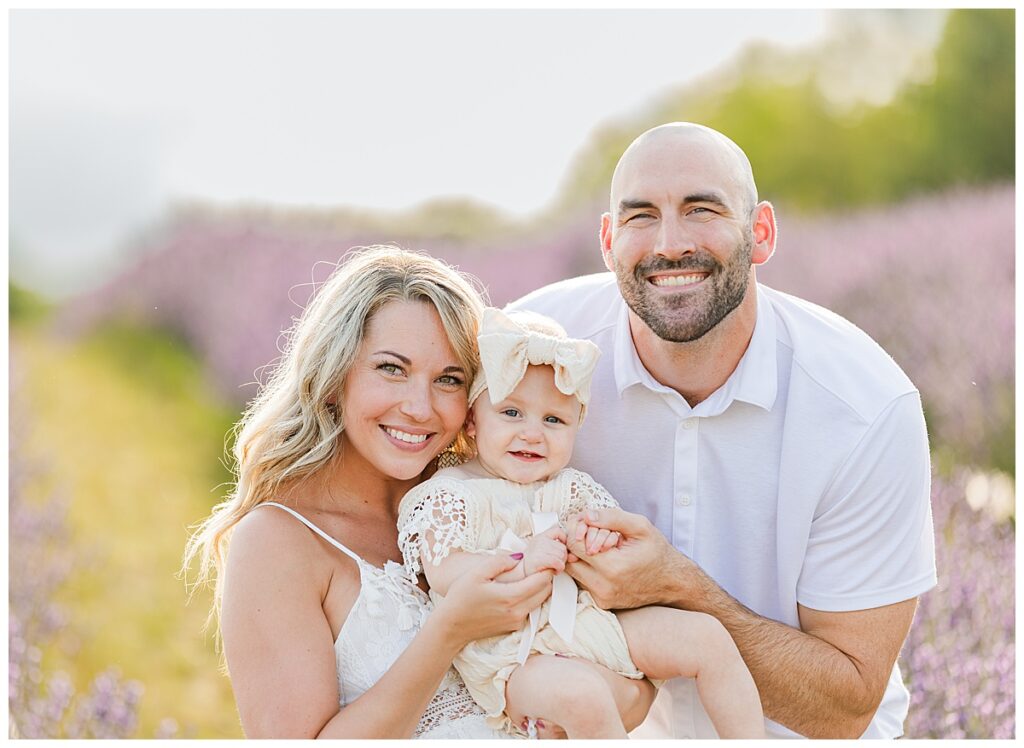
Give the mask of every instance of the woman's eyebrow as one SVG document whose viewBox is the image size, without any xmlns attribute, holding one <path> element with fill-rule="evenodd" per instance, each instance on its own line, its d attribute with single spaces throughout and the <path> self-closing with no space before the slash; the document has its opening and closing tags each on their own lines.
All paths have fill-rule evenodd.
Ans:
<svg viewBox="0 0 1024 748">
<path fill-rule="evenodd" d="M 412 364 L 412 360 L 405 356 L 396 352 L 388 350 L 378 350 L 371 355 L 388 355 L 398 359 L 404 364 L 408 366 Z M 449 365 L 442 370 L 443 373 L 451 373 L 455 372 L 464 374 L 465 370 L 461 366 L 453 365 Z"/>
<path fill-rule="evenodd" d="M 412 363 L 411 359 L 398 353 L 388 350 L 379 350 L 375 351 L 373 355 L 383 354 L 392 356 L 400 360 L 403 364 L 409 365 Z"/>
</svg>

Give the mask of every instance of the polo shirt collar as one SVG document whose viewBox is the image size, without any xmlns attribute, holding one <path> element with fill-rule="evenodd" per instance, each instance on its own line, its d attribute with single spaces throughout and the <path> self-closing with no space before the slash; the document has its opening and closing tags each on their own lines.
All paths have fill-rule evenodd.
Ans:
<svg viewBox="0 0 1024 748">
<path fill-rule="evenodd" d="M 770 411 L 777 397 L 776 324 L 774 310 L 760 287 L 756 285 L 757 301 L 757 314 L 754 331 L 747 348 L 737 367 L 724 385 L 694 409 L 694 415 L 714 415 L 724 411 L 733 400 L 746 402 Z M 675 392 L 653 378 L 641 362 L 630 333 L 628 307 L 620 298 L 620 309 L 614 332 L 614 374 L 617 391 L 620 397 L 628 387 L 639 384 L 657 392 Z"/>
</svg>

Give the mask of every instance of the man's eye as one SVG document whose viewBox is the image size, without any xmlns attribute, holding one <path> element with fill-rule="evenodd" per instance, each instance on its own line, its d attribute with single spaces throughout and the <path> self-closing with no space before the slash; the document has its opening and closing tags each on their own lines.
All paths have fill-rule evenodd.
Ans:
<svg viewBox="0 0 1024 748">
<path fill-rule="evenodd" d="M 636 214 L 629 217 L 625 220 L 625 223 L 635 222 L 639 221 L 648 220 L 653 220 L 654 216 L 652 214 L 644 213 L 642 214 Z"/>
</svg>

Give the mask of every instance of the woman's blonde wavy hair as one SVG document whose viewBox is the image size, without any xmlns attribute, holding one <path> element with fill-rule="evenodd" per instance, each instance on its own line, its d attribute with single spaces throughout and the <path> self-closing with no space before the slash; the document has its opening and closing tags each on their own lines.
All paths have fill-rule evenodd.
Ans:
<svg viewBox="0 0 1024 748">
<path fill-rule="evenodd" d="M 337 455 L 345 417 L 340 408 L 346 376 L 353 364 L 369 319 L 390 301 L 422 301 L 432 304 L 438 313 L 445 332 L 470 385 L 479 368 L 476 340 L 484 303 L 470 279 L 438 259 L 390 246 L 374 245 L 351 252 L 316 293 L 286 337 L 284 353 L 270 377 L 233 430 L 237 436 L 233 450 L 236 481 L 227 499 L 213 508 L 211 515 L 197 526 L 186 547 L 182 570 L 185 577 L 192 562 L 198 557 L 198 569 L 191 590 L 215 582 L 211 620 L 218 618 L 222 593 L 222 570 L 232 528 L 256 505 L 274 499 L 283 487 L 314 475 Z M 472 449 L 461 431 L 451 448 L 462 458 Z"/>
</svg>

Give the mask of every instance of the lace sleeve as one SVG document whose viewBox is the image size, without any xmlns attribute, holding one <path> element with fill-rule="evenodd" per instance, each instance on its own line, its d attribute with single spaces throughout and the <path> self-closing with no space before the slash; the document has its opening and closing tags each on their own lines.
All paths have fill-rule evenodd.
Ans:
<svg viewBox="0 0 1024 748">
<path fill-rule="evenodd" d="M 568 498 L 563 504 L 559 513 L 563 525 L 573 515 L 589 508 L 618 508 L 618 503 L 607 490 L 588 474 L 574 469 L 564 471 L 563 479 L 566 484 L 564 490 Z"/>
<path fill-rule="evenodd" d="M 463 482 L 449 478 L 440 478 L 427 481 L 408 492 L 400 504 L 398 524 L 399 535 L 398 542 L 406 568 L 413 576 L 422 572 L 422 562 L 429 562 L 436 566 L 453 550 L 475 552 L 479 550 L 473 498 Z"/>
</svg>

